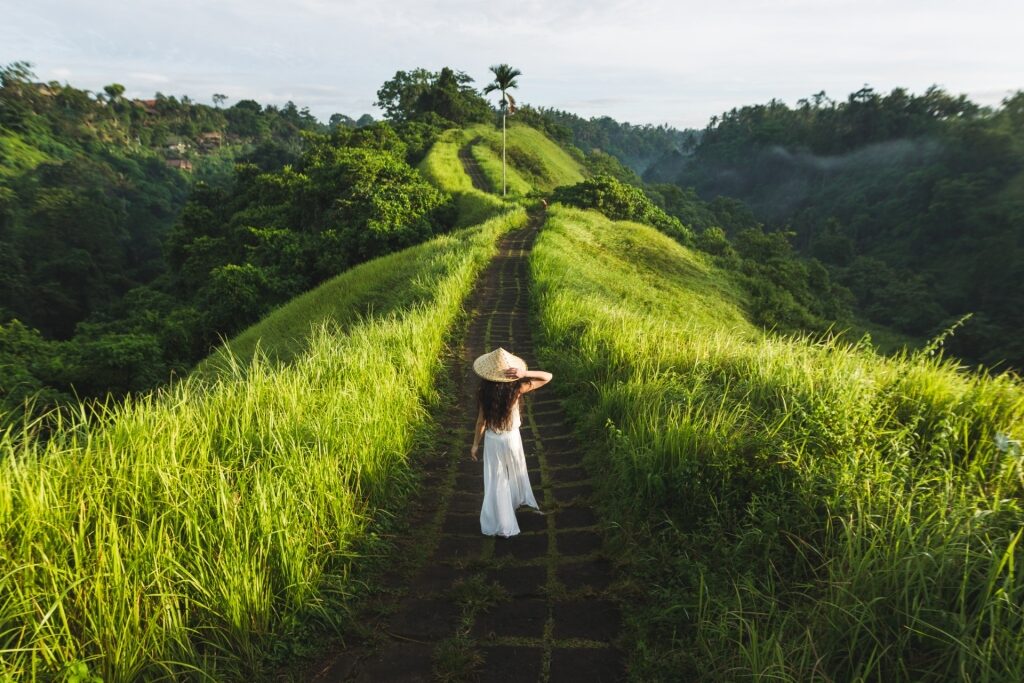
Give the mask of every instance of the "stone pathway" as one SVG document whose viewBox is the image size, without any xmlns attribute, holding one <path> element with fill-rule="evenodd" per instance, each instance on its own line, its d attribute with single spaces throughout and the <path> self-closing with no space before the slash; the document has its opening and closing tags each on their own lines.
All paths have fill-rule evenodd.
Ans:
<svg viewBox="0 0 1024 683">
<path fill-rule="evenodd" d="M 613 643 L 619 629 L 619 611 L 605 592 L 612 580 L 612 565 L 602 553 L 602 537 L 590 500 L 593 488 L 581 463 L 582 454 L 551 387 L 542 389 L 525 398 L 522 431 L 531 481 L 545 516 L 522 508 L 517 514 L 522 533 L 510 539 L 482 537 L 478 520 L 483 496 L 482 463 L 470 460 L 477 380 L 470 366 L 475 356 L 500 346 L 523 357 L 531 368 L 538 368 L 528 321 L 527 256 L 544 215 L 536 214 L 527 228 L 510 233 L 501 241 L 499 254 L 484 272 L 473 295 L 470 324 L 459 356 L 452 369 L 460 398 L 446 437 L 447 454 L 427 463 L 415 524 L 401 544 L 410 556 L 423 553 L 406 573 L 397 567 L 391 580 L 393 592 L 372 628 L 377 635 L 375 646 L 343 651 L 314 678 L 319 681 L 425 681 L 436 680 L 519 681 L 614 681 L 623 679 L 623 658 Z"/>
</svg>

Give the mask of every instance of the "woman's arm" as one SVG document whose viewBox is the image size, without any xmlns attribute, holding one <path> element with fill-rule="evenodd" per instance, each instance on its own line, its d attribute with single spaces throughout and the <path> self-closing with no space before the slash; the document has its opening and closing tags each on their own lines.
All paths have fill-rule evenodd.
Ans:
<svg viewBox="0 0 1024 683">
<path fill-rule="evenodd" d="M 476 462 L 479 446 L 479 442 L 483 435 L 485 426 L 482 407 L 478 410 L 478 414 L 474 431 L 474 437 L 473 444 L 471 448 L 471 459 Z"/>
<path fill-rule="evenodd" d="M 506 376 L 515 379 L 528 378 L 532 381 L 527 385 L 523 385 L 520 390 L 521 394 L 530 392 L 540 388 L 548 383 L 552 380 L 553 376 L 550 372 L 536 370 L 534 371 L 523 371 L 517 368 L 510 368 L 505 371 Z"/>
</svg>

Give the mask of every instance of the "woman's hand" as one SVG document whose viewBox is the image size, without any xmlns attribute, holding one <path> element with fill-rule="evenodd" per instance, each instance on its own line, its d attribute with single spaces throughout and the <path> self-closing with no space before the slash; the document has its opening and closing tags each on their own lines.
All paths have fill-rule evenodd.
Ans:
<svg viewBox="0 0 1024 683">
<path fill-rule="evenodd" d="M 475 445 L 471 447 L 470 456 L 472 461 L 477 461 L 477 454 L 479 446 Z"/>
<path fill-rule="evenodd" d="M 525 376 L 525 372 L 517 367 L 510 367 L 504 371 L 505 376 L 513 380 L 517 380 Z"/>
</svg>

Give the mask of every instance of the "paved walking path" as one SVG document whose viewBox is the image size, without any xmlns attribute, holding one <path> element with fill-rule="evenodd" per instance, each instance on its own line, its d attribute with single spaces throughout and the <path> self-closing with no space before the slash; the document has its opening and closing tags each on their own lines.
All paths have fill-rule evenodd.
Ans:
<svg viewBox="0 0 1024 683">
<path fill-rule="evenodd" d="M 451 370 L 459 397 L 446 438 L 448 453 L 425 464 L 424 488 L 415 507 L 417 522 L 400 545 L 411 555 L 422 553 L 407 571 L 397 566 L 392 578 L 393 594 L 381 604 L 375 647 L 342 652 L 315 679 L 321 681 L 418 681 L 441 680 L 589 682 L 621 680 L 623 659 L 612 643 L 619 630 L 618 608 L 604 593 L 612 580 L 612 566 L 602 552 L 602 538 L 590 500 L 593 490 L 581 461 L 583 453 L 550 386 L 525 397 L 522 432 L 533 490 L 546 516 L 522 508 L 517 515 L 522 533 L 510 539 L 481 536 L 479 518 L 483 494 L 482 463 L 469 460 L 475 414 L 474 392 L 478 382 L 470 366 L 476 356 L 500 346 L 524 358 L 531 368 L 538 368 L 528 318 L 527 257 L 544 215 L 537 213 L 526 228 L 509 233 L 501 240 L 499 253 L 481 277 L 471 300 L 471 318 L 461 351 Z"/>
</svg>

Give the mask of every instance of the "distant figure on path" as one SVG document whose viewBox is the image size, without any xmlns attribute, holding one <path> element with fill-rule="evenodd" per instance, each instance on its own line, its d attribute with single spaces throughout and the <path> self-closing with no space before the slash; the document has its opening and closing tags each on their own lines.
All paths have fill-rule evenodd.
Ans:
<svg viewBox="0 0 1024 683">
<path fill-rule="evenodd" d="M 510 537 L 521 533 L 514 513 L 517 507 L 525 505 L 539 511 L 529 480 L 520 430 L 521 420 L 519 407 L 521 395 L 540 388 L 552 380 L 552 374 L 544 371 L 529 371 L 524 361 L 501 348 L 477 358 L 472 366 L 481 379 L 478 395 L 478 413 L 470 457 L 476 462 L 481 438 L 484 442 L 483 456 L 484 466 L 484 498 L 480 518 L 482 534 Z"/>
</svg>

